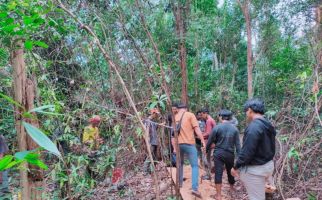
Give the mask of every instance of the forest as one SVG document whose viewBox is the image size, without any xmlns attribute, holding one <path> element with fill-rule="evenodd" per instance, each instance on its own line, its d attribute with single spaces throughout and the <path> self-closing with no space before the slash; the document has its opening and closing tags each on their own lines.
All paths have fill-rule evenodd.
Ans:
<svg viewBox="0 0 322 200">
<path fill-rule="evenodd" d="M 255 98 L 260 99 L 265 103 L 265 118 L 275 127 L 276 135 L 273 178 L 274 190 L 266 199 L 285 200 L 289 198 L 313 200 L 322 199 L 322 93 L 320 89 L 322 82 L 322 0 L 68 0 L 0 0 L 0 199 L 32 200 L 51 199 L 162 199 L 169 200 L 218 199 L 212 172 L 210 181 L 201 181 L 199 188 L 202 195 L 209 192 L 210 198 L 185 197 L 185 187 L 189 191 L 190 171 L 185 177 L 183 188 L 179 189 L 179 172 L 172 173 L 173 165 L 179 165 L 180 155 L 173 164 L 173 150 L 180 145 L 180 140 L 175 125 L 169 121 L 177 121 L 172 107 L 179 102 L 194 114 L 205 108 L 219 126 L 221 109 L 230 109 L 237 122 L 241 145 L 249 122 L 246 120 L 245 101 Z M 229 192 L 229 185 L 224 172 L 223 189 L 223 199 L 250 199 L 242 181 L 236 178 L 235 191 Z M 145 123 L 154 113 L 158 144 L 156 149 L 151 148 L 151 126 Z M 90 146 L 85 136 L 93 130 L 100 132 Z M 190 166 L 188 160 L 183 160 L 186 170 Z M 2 138 L 8 149 L 3 148 Z M 150 165 L 147 174 L 146 163 Z M 97 127 L 89 127 L 97 122 Z"/>
</svg>

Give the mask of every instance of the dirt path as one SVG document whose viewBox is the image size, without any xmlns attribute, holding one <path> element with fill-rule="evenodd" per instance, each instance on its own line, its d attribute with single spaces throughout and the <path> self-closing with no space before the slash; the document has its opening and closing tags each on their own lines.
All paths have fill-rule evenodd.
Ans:
<svg viewBox="0 0 322 200">
<path fill-rule="evenodd" d="M 224 172 L 223 181 L 223 189 L 222 187 L 223 200 L 239 200 L 246 199 L 246 194 L 241 185 L 239 181 L 237 181 L 235 186 L 236 190 L 237 191 L 230 191 L 229 184 L 228 184 L 226 172 Z M 183 186 L 180 190 L 181 195 L 183 199 L 184 200 L 196 200 L 201 198 L 196 198 L 195 196 L 191 195 L 191 168 L 189 165 L 185 165 L 184 168 L 184 176 L 186 179 L 183 184 Z M 202 182 L 199 178 L 199 189 L 202 195 L 202 200 L 211 200 L 215 199 L 215 194 L 216 194 L 214 181 L 212 177 L 211 181 L 206 180 L 202 180 Z M 176 172 L 176 168 L 168 168 L 168 171 L 172 170 L 172 178 L 175 183 Z M 199 168 L 200 177 L 204 174 L 204 170 L 200 169 Z"/>
</svg>

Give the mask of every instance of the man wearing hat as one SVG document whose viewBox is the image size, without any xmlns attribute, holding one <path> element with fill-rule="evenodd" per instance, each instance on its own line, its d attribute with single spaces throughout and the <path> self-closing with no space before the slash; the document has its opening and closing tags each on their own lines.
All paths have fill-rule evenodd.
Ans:
<svg viewBox="0 0 322 200">
<path fill-rule="evenodd" d="M 99 132 L 98 127 L 100 123 L 101 119 L 99 115 L 98 117 L 97 115 L 89 119 L 89 126 L 86 126 L 84 130 L 83 137 L 83 143 L 90 146 L 91 149 L 98 149 L 99 145 L 102 141 L 99 135 Z"/>
</svg>

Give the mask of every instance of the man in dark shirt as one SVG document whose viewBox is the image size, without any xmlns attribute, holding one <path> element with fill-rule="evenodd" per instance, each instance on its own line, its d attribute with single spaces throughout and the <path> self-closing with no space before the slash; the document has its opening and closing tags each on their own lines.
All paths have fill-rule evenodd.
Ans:
<svg viewBox="0 0 322 200">
<path fill-rule="evenodd" d="M 241 179 L 245 186 L 250 200 L 265 200 L 265 183 L 266 179 L 273 175 L 272 174 L 274 169 L 274 164 L 272 160 L 275 154 L 275 139 L 276 133 L 275 129 L 272 125 L 268 120 L 264 118 L 264 102 L 258 99 L 252 99 L 248 100 L 244 106 L 244 110 L 246 113 L 247 120 L 249 124 L 245 130 L 243 141 L 243 146 L 232 171 L 232 174 L 236 177 L 240 176 L 240 180 Z"/>
<path fill-rule="evenodd" d="M 221 194 L 222 178 L 224 169 L 224 165 L 225 165 L 227 173 L 229 183 L 232 189 L 235 182 L 234 178 L 230 173 L 232 168 L 234 164 L 234 154 L 236 149 L 238 155 L 240 149 L 240 145 L 239 132 L 237 128 L 229 122 L 232 118 L 232 112 L 228 110 L 224 109 L 219 112 L 219 118 L 220 124 L 215 127 L 212 131 L 207 143 L 206 149 L 208 153 L 209 152 L 213 143 L 215 144 L 214 154 L 215 170 L 215 181 L 217 196 L 216 194 L 216 199 L 221 200 L 222 198 Z"/>
</svg>

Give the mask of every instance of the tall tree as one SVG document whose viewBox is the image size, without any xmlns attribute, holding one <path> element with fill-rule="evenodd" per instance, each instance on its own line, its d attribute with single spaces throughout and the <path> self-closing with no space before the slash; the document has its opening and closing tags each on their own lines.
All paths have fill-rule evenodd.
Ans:
<svg viewBox="0 0 322 200">
<path fill-rule="evenodd" d="M 238 3 L 242 11 L 245 18 L 247 35 L 247 65 L 248 83 L 247 81 L 248 89 L 248 97 L 249 99 L 253 97 L 253 78 L 252 74 L 253 70 L 253 66 L 252 49 L 252 30 L 251 26 L 250 7 L 250 0 L 246 0 L 243 2 L 242 2 L 239 0 L 237 0 Z"/>
<path fill-rule="evenodd" d="M 186 104 L 188 104 L 188 82 L 187 61 L 187 54 L 186 43 L 187 23 L 187 19 L 190 12 L 190 0 L 181 0 L 176 3 L 172 0 L 172 6 L 173 12 L 175 19 L 175 28 L 178 40 L 179 62 L 181 70 L 182 83 L 181 84 L 181 101 Z"/>
</svg>

